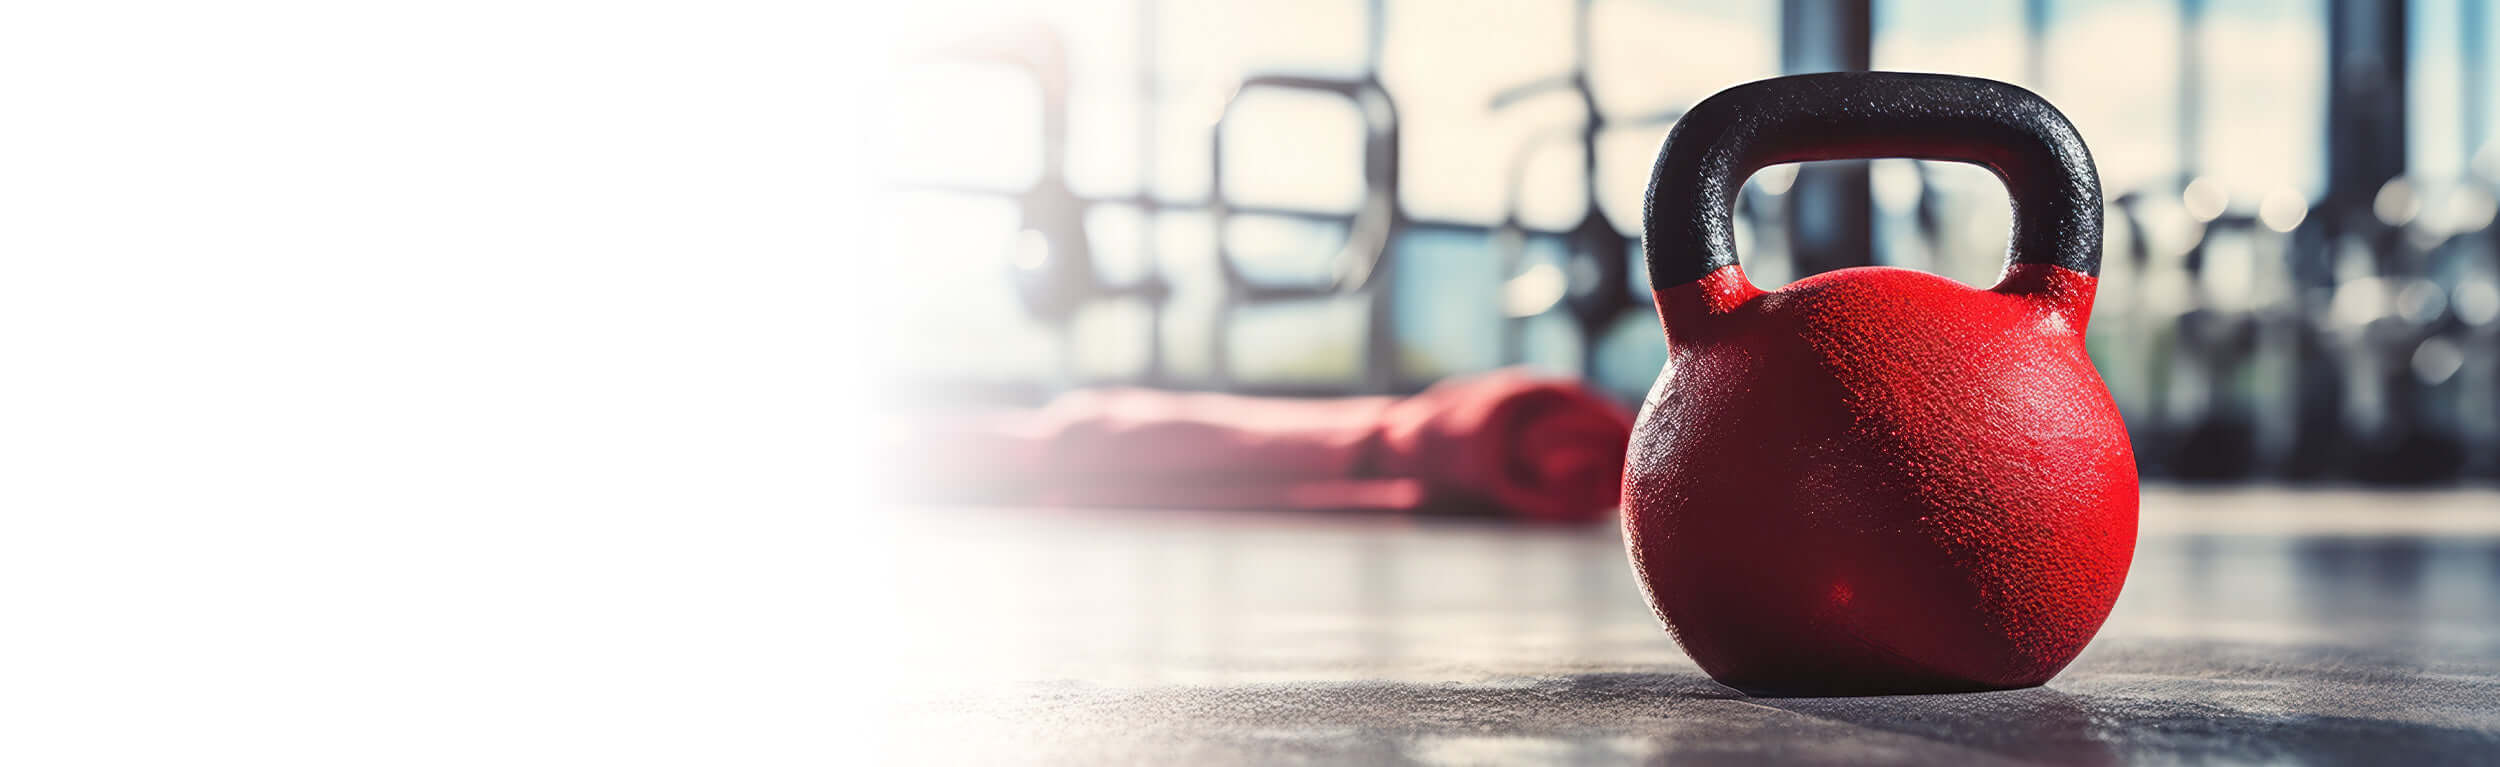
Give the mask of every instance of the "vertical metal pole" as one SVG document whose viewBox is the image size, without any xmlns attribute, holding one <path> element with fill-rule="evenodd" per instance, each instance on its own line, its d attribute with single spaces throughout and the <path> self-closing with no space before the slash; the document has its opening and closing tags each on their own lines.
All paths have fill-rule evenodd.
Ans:
<svg viewBox="0 0 2500 767">
<path fill-rule="evenodd" d="M 1862 161 L 1818 164 L 1801 170 L 1790 193 L 1789 243 L 1799 277 L 1842 268 L 1873 264 L 1873 210 L 1868 165 Z M 1783 0 L 1781 30 L 1783 71 L 1790 74 L 1837 71 L 1865 71 L 1871 67 L 1872 19 L 1870 0 Z"/>
<path fill-rule="evenodd" d="M 2026 47 L 2024 65 L 2025 86 L 2038 91 L 2047 81 L 2046 40 L 2051 9 L 2051 0 L 2025 0 L 2023 17 Z"/>
<path fill-rule="evenodd" d="M 2407 3 L 2402 0 L 2330 0 L 2327 140 L 2329 144 L 2327 206 L 2335 215 L 2329 225 L 2341 225 L 2346 217 L 2367 214 L 2375 194 L 2388 181 L 2402 174 L 2406 157 Z"/>
<path fill-rule="evenodd" d="M 1395 318 L 1395 298 L 1397 286 L 1396 251 L 1401 202 L 1393 197 L 1388 202 L 1392 224 L 1370 275 L 1372 293 L 1368 298 L 1363 387 L 1369 392 L 1386 392 L 1396 387 L 1402 376 Z M 1362 78 L 1377 81 L 1385 55 L 1386 19 L 1384 0 L 1368 0 L 1366 4 L 1369 22 L 1366 63 Z M 1367 151 L 1371 162 L 1389 162 L 1388 174 L 1394 177 L 1400 171 L 1395 165 L 1398 147 L 1391 146 Z M 1395 131 L 1386 139 L 1393 143 L 1403 139 Z"/>
<path fill-rule="evenodd" d="M 2206 0 L 2180 0 L 2180 21 L 2177 45 L 2179 60 L 2177 115 L 2177 139 L 2179 155 L 2180 183 L 2182 188 L 2194 178 L 2201 168 L 2202 110 L 2205 103 L 2204 88 L 2205 64 L 2202 37 L 2206 16 Z"/>
<path fill-rule="evenodd" d="M 2464 135 L 2466 157 L 2471 158 L 2489 143 L 2489 114 L 2492 83 L 2491 70 L 2492 65 L 2487 40 L 2489 22 L 2487 0 L 2461 0 L 2458 17 Z"/>
<path fill-rule="evenodd" d="M 1138 58 L 1137 98 L 1138 102 L 1138 174 L 1139 252 L 1145 260 L 1143 274 L 1146 281 L 1162 283 L 1164 279 L 1157 244 L 1157 233 L 1161 209 L 1155 191 L 1159 98 L 1157 29 L 1159 0 L 1138 0 L 1136 49 Z M 1164 347 L 1164 326 L 1170 293 L 1169 289 L 1150 292 L 1147 314 L 1146 353 L 1142 384 L 1154 387 L 1170 386 Z"/>
<path fill-rule="evenodd" d="M 1576 5 L 1573 33 L 1574 54 L 1571 84 L 1584 109 L 1581 141 L 1587 209 L 1578 228 L 1569 238 L 1569 259 L 1587 258 L 1594 274 L 1586 299 L 1573 304 L 1572 316 L 1580 332 L 1580 375 L 1592 383 L 1600 378 L 1599 344 L 1630 301 L 1631 256 L 1624 237 L 1605 214 L 1601 204 L 1599 143 L 1608 123 L 1594 94 L 1592 77 L 1594 0 L 1580 0 Z M 1577 275 L 1580 270 L 1571 268 L 1567 273 Z"/>
<path fill-rule="evenodd" d="M 2407 8 L 2404 0 L 2330 0 L 2328 26 L 2327 190 L 2323 204 L 2322 248 L 2307 264 L 2306 285 L 2335 285 L 2338 258 L 2347 241 L 2356 241 L 2372 250 L 2373 271 L 2383 275 L 2398 267 L 2399 236 L 2373 220 L 2373 200 L 2384 185 L 2403 173 L 2406 158 Z M 2388 386 L 2390 377 L 2375 341 L 2364 337 L 2324 359 L 2337 384 L 2331 399 L 2322 395 L 2312 404 L 2322 412 L 2303 414 L 2323 420 L 2314 433 L 2332 435 L 2330 460 L 2346 472 L 2366 477 L 2402 463 L 2406 429 L 2387 425 L 2411 420 L 2413 407 L 2404 389 Z M 2365 406 L 2376 411 L 2357 422 L 2353 412 Z"/>
<path fill-rule="evenodd" d="M 1593 0 L 1578 0 L 1574 5 L 1571 84 L 1585 109 L 1582 136 L 1585 184 L 1589 191 L 1588 205 L 1593 209 L 1598 205 L 1596 176 L 1599 166 L 1597 143 L 1605 125 L 1591 82 Z"/>
</svg>

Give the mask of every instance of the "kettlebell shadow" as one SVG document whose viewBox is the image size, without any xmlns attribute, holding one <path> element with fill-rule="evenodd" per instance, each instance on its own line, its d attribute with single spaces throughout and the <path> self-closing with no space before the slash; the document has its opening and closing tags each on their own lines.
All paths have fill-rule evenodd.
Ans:
<svg viewBox="0 0 2500 767">
<path fill-rule="evenodd" d="M 2073 695 L 2044 686 L 2013 690 L 1915 695 L 1748 698 L 1754 704 L 1859 728 L 1910 736 L 1946 744 L 1980 750 L 2022 760 L 2069 764 L 2108 765 L 2122 761 L 2110 745 L 2109 733 L 2098 731 L 2088 702 Z"/>
</svg>

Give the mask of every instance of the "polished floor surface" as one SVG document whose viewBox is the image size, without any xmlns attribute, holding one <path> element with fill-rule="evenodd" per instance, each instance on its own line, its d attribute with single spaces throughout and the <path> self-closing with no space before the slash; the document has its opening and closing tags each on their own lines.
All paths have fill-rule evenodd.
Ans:
<svg viewBox="0 0 2500 767">
<path fill-rule="evenodd" d="M 891 746 L 909 761 L 1084 764 L 1503 763 L 1702 763 L 2119 764 L 2123 763 L 2500 764 L 2500 493 L 2151 490 L 2133 572 L 2116 612 L 2084 656 L 2046 687 L 1997 693 L 1869 698 L 1752 698 L 1711 683 L 1654 623 L 1633 584 L 1614 528 L 1526 529 L 1483 523 L 1296 515 L 911 508 L 896 546 L 945 555 L 896 557 L 893 590 L 905 612 L 893 666 Z"/>
</svg>

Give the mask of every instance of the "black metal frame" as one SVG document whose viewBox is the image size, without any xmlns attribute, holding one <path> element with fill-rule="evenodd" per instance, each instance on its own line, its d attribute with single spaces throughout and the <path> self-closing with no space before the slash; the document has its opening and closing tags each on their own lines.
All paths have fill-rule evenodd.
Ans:
<svg viewBox="0 0 2500 767">
<path fill-rule="evenodd" d="M 1579 2 L 1573 67 L 1565 73 L 1505 89 L 1489 107 L 1498 110 L 1528 97 L 1558 92 L 1575 94 L 1585 113 L 1576 130 L 1538 133 L 1514 150 L 1507 177 L 1511 208 L 1492 226 L 1414 218 L 1401 206 L 1397 106 L 1377 77 L 1384 19 L 1379 1 L 1372 0 L 1371 66 L 1351 78 L 1260 75 L 1245 79 L 1233 96 L 1271 90 L 1317 93 L 1350 101 L 1365 117 L 1364 202 L 1352 213 L 1280 209 L 1233 201 L 1225 191 L 1224 144 L 1236 139 L 1234 100 L 1210 130 L 1213 184 L 1204 202 L 1174 202 L 1142 189 L 1133 195 L 1086 197 L 1070 192 L 1066 178 L 1066 63 L 1055 37 L 977 59 L 1027 72 L 1042 88 L 1043 173 L 1025 190 L 943 189 L 1016 199 L 1025 228 L 1047 243 L 1052 258 L 1017 275 L 1019 293 L 1033 318 L 1064 333 L 1080 306 L 1109 299 L 1145 300 L 1155 315 L 1143 383 L 1297 395 L 1414 391 L 1428 382 L 1399 366 L 1394 287 L 1400 233 L 1432 230 L 1481 233 L 1500 251 L 1504 282 L 1519 274 L 1528 237 L 1561 237 L 1573 263 L 1558 305 L 1580 330 L 1584 373 L 1597 373 L 1597 348 L 1610 329 L 1647 305 L 1629 291 L 1631 236 L 1613 223 L 1596 200 L 1597 141 L 1608 129 L 1675 120 L 1679 113 L 1613 117 L 1600 111 L 1589 82 L 1587 1 Z M 2424 452 L 2412 439 L 2367 440 L 2339 415 L 2363 346 L 2340 340 L 2319 323 L 2338 288 L 2335 253 L 2349 242 L 2373 253 L 2373 274 L 2412 275 L 2432 250 L 2443 258 L 2482 259 L 2500 274 L 2500 245 L 2491 228 L 2449 235 L 2436 249 L 2407 244 L 2407 230 L 2378 221 L 2370 209 L 2381 188 L 2405 173 L 2406 4 L 2400 0 L 2329 0 L 2328 188 L 2287 241 L 2292 296 L 2276 310 L 2235 313 L 2195 305 L 2175 337 L 2208 385 L 2240 374 L 2261 344 L 2291 359 L 2295 402 L 2286 417 L 2292 445 L 2271 452 L 2196 434 L 2247 428 L 2219 409 L 2213 422 L 2170 422 L 2159 417 L 2159 401 L 2137 401 L 2131 412 L 2148 461 L 2173 462 L 2183 446 L 2219 464 L 2187 473 L 2218 478 L 2258 475 L 2349 476 L 2399 481 Z M 1212 380 L 1178 382 L 1165 365 L 1160 333 L 1170 288 L 1151 264 L 1143 279 L 1114 283 L 1096 270 L 1084 217 L 1102 204 L 1134 207 L 1144 215 L 1150 247 L 1154 218 L 1165 211 L 1204 210 L 1214 218 L 1222 298 L 1212 336 Z M 1245 307 L 1352 297 L 1368 302 L 1358 379 L 1343 385 L 1241 381 L 1231 370 L 1232 315 Z M 1779 228 L 1800 275 L 1872 261 L 1874 217 L 1866 170 L 1861 166 L 1809 168 L 1772 210 L 1756 203 L 1756 229 Z M 1226 233 L 1228 222 L 1247 215 L 1343 225 L 1349 233 L 1330 281 L 1273 285 L 1245 273 Z M 2143 215 L 2154 199 L 2173 206 L 2195 175 L 2203 98 L 2199 44 L 2206 0 L 2180 0 L 2182 64 L 2179 119 L 2183 173 L 2173 181 L 2111 195 L 2112 225 L 2136 231 L 2128 258 L 2141 279 L 2149 267 Z M 1792 72 L 1867 68 L 1872 39 L 1872 0 L 1784 0 L 1782 67 Z M 1583 148 L 1589 207 L 1578 223 L 1561 231 L 1530 230 L 1518 216 L 1524 164 L 1531 151 L 1556 141 L 1575 141 Z M 2470 147 L 2486 141 L 2487 51 L 2479 5 L 2468 3 L 2460 40 L 2469 64 L 2463 95 Z M 2185 267 L 2194 275 L 2213 237 L 2263 235 L 2250 215 L 2228 212 L 2212 220 L 2187 253 Z M 2025 0 L 2023 11 L 2034 80 L 2045 74 L 2040 50 L 2053 0 Z M 2431 391 L 2390 378 L 2390 416 L 2419 422 Z M 1914 223 L 1932 246 L 1942 224 L 1934 186 L 1924 187 Z M 1152 92 L 1155 0 L 1142 1 L 1141 43 L 1148 92 Z M 1499 358 L 1508 363 L 1523 359 L 1522 316 L 1505 316 Z M 2500 476 L 2500 443 L 2464 459 Z M 2449 320 L 2422 333 L 2469 333 Z M 2150 398 L 2172 383 L 2155 379 Z"/>
</svg>

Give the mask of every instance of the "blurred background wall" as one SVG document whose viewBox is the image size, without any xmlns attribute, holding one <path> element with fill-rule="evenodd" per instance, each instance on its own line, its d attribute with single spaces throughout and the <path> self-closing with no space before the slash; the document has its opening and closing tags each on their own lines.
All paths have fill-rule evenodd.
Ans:
<svg viewBox="0 0 2500 767">
<path fill-rule="evenodd" d="M 913 352 L 889 380 L 898 401 L 924 407 L 1034 404 L 1067 387 L 1108 383 L 1289 395 L 1413 392 L 1442 377 L 1518 364 L 1588 379 L 1627 403 L 1638 402 L 1665 360 L 1638 253 L 1638 212 L 1649 163 L 1680 110 L 1728 85 L 1788 73 L 1872 68 L 1965 73 L 2025 84 L 2061 106 L 2090 142 L 2108 193 L 2109 237 L 2089 348 L 2127 417 L 2146 476 L 2198 481 L 2309 480 L 2410 484 L 2486 481 L 2500 476 L 2500 244 L 2493 231 L 2500 148 L 2492 139 L 2495 12 L 2478 0 L 2138 0 L 1689 2 L 1685 0 L 1046 0 L 925 5 L 892 75 L 907 98 L 885 119 L 893 197 L 882 235 L 903 282 L 858 287 L 905 298 L 884 329 Z M 1739 205 L 1739 245 L 1752 278 L 1766 290 L 1830 268 L 1887 264 L 1989 285 L 2002 262 L 2010 216 L 2001 184 L 1975 166 L 1888 160 L 1773 167 L 1752 178 Z"/>
</svg>

